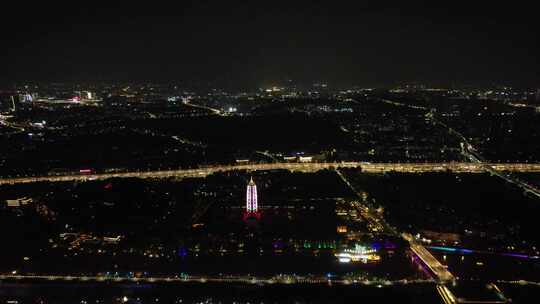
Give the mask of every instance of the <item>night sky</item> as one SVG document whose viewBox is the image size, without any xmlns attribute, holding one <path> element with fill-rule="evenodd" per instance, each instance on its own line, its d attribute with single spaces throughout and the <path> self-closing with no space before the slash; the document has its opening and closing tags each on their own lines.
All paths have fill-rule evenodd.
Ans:
<svg viewBox="0 0 540 304">
<path fill-rule="evenodd" d="M 145 1 L 141 4 L 129 3 L 105 5 L 97 2 L 85 2 L 81 5 L 41 1 L 47 3 L 33 4 L 27 2 L 3 8 L 0 32 L 3 38 L 0 51 L 1 81 L 5 84 L 23 81 L 205 81 L 224 85 L 263 85 L 291 79 L 304 82 L 323 81 L 338 85 L 390 85 L 406 82 L 422 82 L 446 85 L 478 85 L 505 84 L 536 87 L 540 86 L 538 33 L 540 10 L 525 2 L 507 0 L 501 4 L 491 1 L 483 6 L 464 1 L 446 1 L 443 8 L 435 1 L 395 5 L 384 1 L 373 2 L 359 1 L 353 5 L 348 2 L 286 1 L 199 1 L 195 2 L 177 1 L 176 5 L 161 5 L 156 1 Z"/>
</svg>

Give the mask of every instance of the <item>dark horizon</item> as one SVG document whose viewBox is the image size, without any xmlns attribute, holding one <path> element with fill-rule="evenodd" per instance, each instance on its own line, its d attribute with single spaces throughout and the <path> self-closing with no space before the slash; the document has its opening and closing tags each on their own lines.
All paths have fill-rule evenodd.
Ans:
<svg viewBox="0 0 540 304">
<path fill-rule="evenodd" d="M 365 4 L 296 3 L 292 4 L 274 2 L 263 6 L 246 2 L 238 5 L 206 2 L 182 3 L 176 7 L 159 6 L 147 7 L 137 5 L 77 7 L 63 4 L 37 4 L 30 7 L 13 7 L 12 12 L 20 12 L 4 18 L 0 23 L 4 46 L 0 52 L 3 70 L 0 83 L 7 84 L 29 81 L 57 82 L 145 81 L 168 82 L 210 82 L 225 87 L 257 87 L 282 82 L 289 79 L 302 83 L 323 81 L 335 85 L 384 86 L 417 82 L 436 85 L 509 85 L 521 87 L 537 87 L 540 82 L 535 9 L 524 4 L 509 6 L 470 4 L 458 1 L 444 7 L 419 2 L 400 6 Z"/>
</svg>

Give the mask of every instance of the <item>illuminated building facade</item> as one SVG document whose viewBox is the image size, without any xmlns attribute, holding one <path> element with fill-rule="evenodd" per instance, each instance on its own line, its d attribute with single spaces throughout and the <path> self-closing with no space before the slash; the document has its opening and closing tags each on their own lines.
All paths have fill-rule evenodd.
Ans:
<svg viewBox="0 0 540 304">
<path fill-rule="evenodd" d="M 376 262 L 380 260 L 380 256 L 377 254 L 375 249 L 357 244 L 352 248 L 345 249 L 340 252 L 335 254 L 339 261 L 341 263 L 360 262 L 365 263 L 372 262 Z"/>
</svg>

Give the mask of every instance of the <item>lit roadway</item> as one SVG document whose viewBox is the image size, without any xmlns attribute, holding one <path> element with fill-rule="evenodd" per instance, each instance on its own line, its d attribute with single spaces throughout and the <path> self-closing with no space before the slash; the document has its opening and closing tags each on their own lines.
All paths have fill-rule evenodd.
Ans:
<svg viewBox="0 0 540 304">
<path fill-rule="evenodd" d="M 92 282 L 139 283 L 184 283 L 188 282 L 197 283 L 237 283 L 262 285 L 271 284 L 355 284 L 387 286 L 398 284 L 402 285 L 406 284 L 425 283 L 430 280 L 397 280 L 393 281 L 387 280 L 366 280 L 321 276 L 309 276 L 285 275 L 270 277 L 258 277 L 246 275 L 220 275 L 198 276 L 189 275 L 177 276 L 136 277 L 127 277 L 92 275 L 49 275 L 19 274 L 5 273 L 0 275 L 0 280 L 12 280 L 17 281 L 21 280 L 54 281 Z"/>
<path fill-rule="evenodd" d="M 5 184 L 16 184 L 21 183 L 44 182 L 79 181 L 92 180 L 103 180 L 111 178 L 165 178 L 174 177 L 178 178 L 195 177 L 204 177 L 214 173 L 238 170 L 257 171 L 285 169 L 284 170 L 308 172 L 314 172 L 325 169 L 348 168 L 357 168 L 367 173 L 381 173 L 393 171 L 407 173 L 444 172 L 450 171 L 460 173 L 476 173 L 489 172 L 487 168 L 492 168 L 498 171 L 521 172 L 540 172 L 540 164 L 508 163 L 496 163 L 492 164 L 480 163 L 451 162 L 445 163 L 367 163 L 363 162 L 317 163 L 295 163 L 280 162 L 276 163 L 253 164 L 231 165 L 216 165 L 203 168 L 191 169 L 116 172 L 89 174 L 85 175 L 77 173 L 65 175 L 53 175 L 22 177 L 12 177 L 0 178 L 0 185 Z"/>
<path fill-rule="evenodd" d="M 225 116 L 228 114 L 218 109 L 209 107 L 207 106 L 195 104 L 191 103 L 188 99 L 188 101 L 184 101 L 184 104 L 191 107 L 196 108 L 207 110 L 214 114 L 221 116 Z"/>
<path fill-rule="evenodd" d="M 390 227 L 385 221 L 381 214 L 374 212 L 374 208 L 369 208 L 363 198 L 361 194 L 348 180 L 340 171 L 336 169 L 335 171 L 345 184 L 356 194 L 359 199 L 358 201 L 351 201 L 349 202 L 352 208 L 357 210 L 357 211 L 368 224 L 369 229 L 373 232 L 382 233 L 386 233 L 398 236 L 398 234 L 394 228 Z"/>
<path fill-rule="evenodd" d="M 504 296 L 502 292 L 498 287 L 498 286 L 493 283 L 489 283 L 487 288 L 493 290 L 497 296 L 497 299 L 488 299 L 484 300 L 478 299 L 465 299 L 455 296 L 452 292 L 447 286 L 443 285 L 438 285 L 436 288 L 444 303 L 445 304 L 473 303 L 478 304 L 483 304 L 481 303 L 490 304 L 502 304 L 509 303 L 509 300 Z"/>
</svg>

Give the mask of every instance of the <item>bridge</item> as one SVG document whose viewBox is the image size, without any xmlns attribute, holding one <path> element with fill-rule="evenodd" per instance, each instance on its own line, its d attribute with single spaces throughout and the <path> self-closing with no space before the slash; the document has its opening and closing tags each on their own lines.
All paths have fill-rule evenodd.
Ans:
<svg viewBox="0 0 540 304">
<path fill-rule="evenodd" d="M 410 249 L 428 268 L 439 282 L 446 282 L 455 280 L 455 277 L 448 271 L 446 267 L 439 262 L 425 247 L 415 242 L 410 242 Z"/>
<path fill-rule="evenodd" d="M 402 237 L 410 243 L 410 248 L 412 252 L 430 271 L 433 276 L 438 282 L 443 283 L 451 282 L 455 280 L 455 277 L 448 271 L 446 267 L 439 262 L 424 246 L 415 241 L 413 237 L 409 234 L 403 232 Z"/>
<path fill-rule="evenodd" d="M 275 163 L 251 164 L 229 165 L 220 165 L 190 169 L 143 171 L 112 172 L 91 174 L 83 174 L 77 173 L 61 175 L 53 175 L 18 177 L 10 177 L 0 178 L 0 185 L 40 182 L 54 182 L 100 180 L 104 180 L 112 178 L 175 178 L 204 177 L 215 173 L 239 170 L 252 171 L 278 170 L 280 169 L 292 171 L 307 172 L 314 172 L 325 169 L 354 168 L 360 169 L 364 172 L 369 173 L 383 173 L 392 171 L 406 173 L 446 172 L 450 171 L 458 173 L 476 173 L 489 172 L 488 168 L 495 170 L 498 172 L 504 171 L 511 172 L 540 172 L 540 163 L 494 163 L 490 164 L 473 162 L 417 163 L 377 163 L 355 162 L 338 162 L 304 163 L 277 162 Z"/>
</svg>

